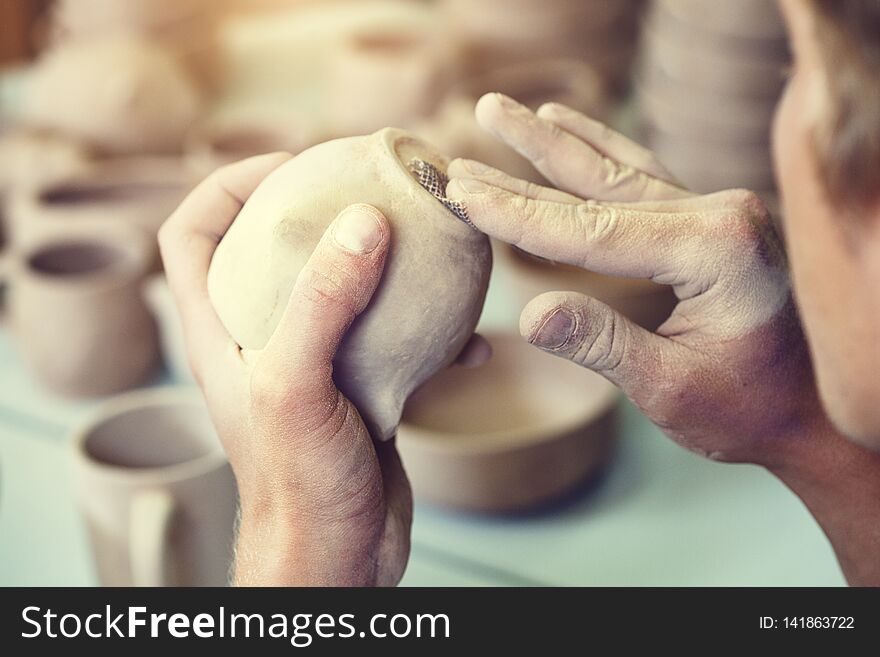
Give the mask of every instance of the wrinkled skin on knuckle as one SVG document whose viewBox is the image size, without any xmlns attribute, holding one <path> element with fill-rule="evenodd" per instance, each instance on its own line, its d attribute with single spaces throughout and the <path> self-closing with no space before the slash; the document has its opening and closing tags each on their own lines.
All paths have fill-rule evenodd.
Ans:
<svg viewBox="0 0 880 657">
<path fill-rule="evenodd" d="M 617 210 L 608 206 L 588 202 L 577 206 L 576 213 L 582 233 L 581 237 L 586 243 L 601 246 L 614 240 L 619 223 L 619 215 Z"/>
</svg>

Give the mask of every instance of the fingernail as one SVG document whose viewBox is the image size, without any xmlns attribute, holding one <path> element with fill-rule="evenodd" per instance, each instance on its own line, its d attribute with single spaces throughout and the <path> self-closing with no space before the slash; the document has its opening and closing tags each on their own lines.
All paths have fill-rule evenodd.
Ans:
<svg viewBox="0 0 880 657">
<path fill-rule="evenodd" d="M 357 254 L 365 254 L 373 251 L 378 245 L 383 237 L 382 229 L 374 213 L 362 208 L 354 207 L 346 210 L 336 219 L 332 232 L 335 241 L 342 247 Z"/>
<path fill-rule="evenodd" d="M 460 162 L 464 169 L 469 173 L 476 175 L 484 175 L 492 173 L 492 168 L 480 162 L 466 159 L 461 159 Z"/>
<path fill-rule="evenodd" d="M 507 109 L 515 109 L 521 106 L 518 102 L 508 96 L 500 93 L 496 93 L 495 96 L 498 103 L 503 107 Z"/>
<path fill-rule="evenodd" d="M 457 188 L 465 194 L 477 194 L 482 193 L 488 190 L 489 186 L 485 183 L 479 180 L 463 178 L 455 178 L 448 184 L 447 193 L 454 192 Z"/>
<path fill-rule="evenodd" d="M 568 310 L 564 308 L 558 308 L 549 316 L 539 328 L 535 334 L 532 341 L 536 346 L 546 349 L 556 349 L 564 345 L 571 336 L 574 330 L 576 321 L 574 315 Z"/>
</svg>

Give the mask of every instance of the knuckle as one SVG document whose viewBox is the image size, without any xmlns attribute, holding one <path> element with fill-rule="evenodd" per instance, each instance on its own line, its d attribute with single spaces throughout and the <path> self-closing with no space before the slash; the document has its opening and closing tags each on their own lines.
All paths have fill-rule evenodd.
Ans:
<svg viewBox="0 0 880 657">
<path fill-rule="evenodd" d="M 612 239 L 619 223 L 619 213 L 613 208 L 593 203 L 585 203 L 577 206 L 576 215 L 583 230 L 583 236 L 589 243 L 600 243 Z"/>
</svg>

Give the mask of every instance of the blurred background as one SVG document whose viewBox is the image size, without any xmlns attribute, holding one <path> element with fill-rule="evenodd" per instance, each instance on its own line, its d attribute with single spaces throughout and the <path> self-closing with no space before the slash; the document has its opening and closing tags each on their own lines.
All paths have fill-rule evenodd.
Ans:
<svg viewBox="0 0 880 657">
<path fill-rule="evenodd" d="M 196 183 L 222 164 L 276 149 L 296 153 L 328 139 L 368 133 L 387 125 L 408 128 L 452 156 L 471 157 L 536 182 L 546 182 L 527 161 L 480 130 L 473 117 L 474 102 L 485 92 L 503 91 L 533 108 L 554 100 L 595 117 L 649 146 L 684 185 L 704 193 L 738 186 L 754 190 L 778 213 L 769 146 L 770 125 L 789 55 L 784 28 L 771 0 L 291 0 L 0 0 L 0 585 L 197 584 L 221 581 L 227 564 L 206 546 L 231 543 L 231 514 L 212 512 L 212 505 L 234 505 L 234 483 L 215 458 L 203 410 L 194 399 L 176 318 L 154 242 L 160 224 Z M 408 408 L 398 441 L 417 496 L 412 559 L 404 585 L 838 585 L 844 583 L 826 539 L 794 496 L 759 468 L 711 464 L 675 446 L 603 382 L 560 361 L 547 364 L 514 340 L 520 308 L 538 292 L 573 289 L 600 298 L 651 329 L 662 323 L 675 302 L 669 290 L 644 281 L 614 279 L 538 260 L 495 243 L 495 269 L 480 328 L 496 345 L 496 360 L 482 371 L 445 373 L 418 393 Z M 215 573 L 192 565 L 215 562 Z"/>
</svg>

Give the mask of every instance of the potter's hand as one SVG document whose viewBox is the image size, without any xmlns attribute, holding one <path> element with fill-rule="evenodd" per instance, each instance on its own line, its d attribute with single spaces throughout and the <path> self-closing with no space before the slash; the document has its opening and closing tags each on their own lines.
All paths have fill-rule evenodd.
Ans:
<svg viewBox="0 0 880 657">
<path fill-rule="evenodd" d="M 289 159 L 284 153 L 257 157 L 220 169 L 194 190 L 161 229 L 160 244 L 169 283 L 182 317 L 192 369 L 203 390 L 213 420 L 227 452 L 239 486 L 241 516 L 235 566 L 235 583 L 246 585 L 349 585 L 396 584 L 402 575 L 408 556 L 412 506 L 409 486 L 393 442 L 374 444 L 353 405 L 336 389 L 332 377 L 332 359 L 352 320 L 365 308 L 380 279 L 390 239 L 389 223 L 378 211 L 367 206 L 352 206 L 334 221 L 298 277 L 282 319 L 266 347 L 258 352 L 242 351 L 225 330 L 209 300 L 206 281 L 212 254 L 249 195 L 269 173 Z"/>
<path fill-rule="evenodd" d="M 776 463 L 787 437 L 802 437 L 812 421 L 821 421 L 807 353 L 793 303 L 782 248 L 766 209 L 752 193 L 737 190 L 697 197 L 678 186 L 651 153 L 593 121 L 560 105 L 544 105 L 537 114 L 497 93 L 481 99 L 476 111 L 481 124 L 523 154 L 560 189 L 538 187 L 464 160 L 452 162 L 448 196 L 466 203 L 471 220 L 483 231 L 536 255 L 610 275 L 649 279 L 673 286 L 680 301 L 668 321 L 654 333 L 644 330 L 599 301 L 574 293 L 547 293 L 533 300 L 521 314 L 521 331 L 534 345 L 596 371 L 622 388 L 667 434 L 689 449 L 719 460 Z"/>
</svg>

